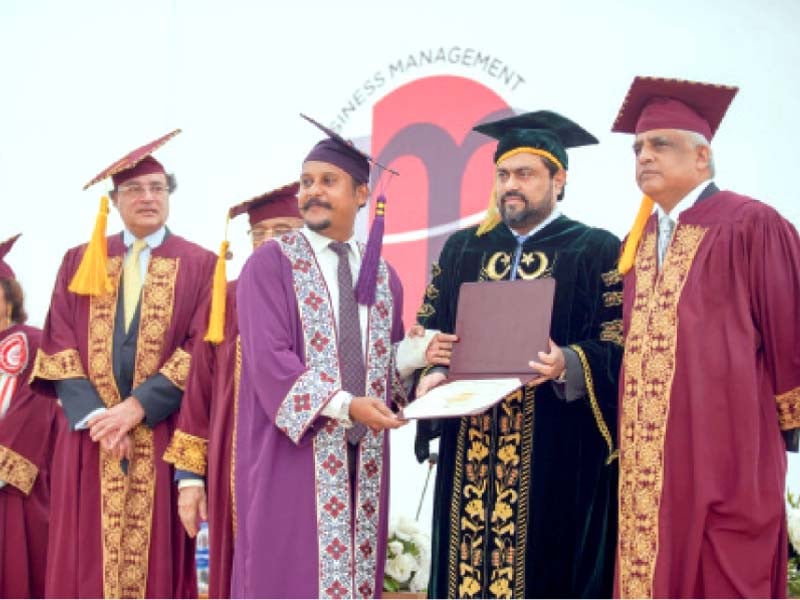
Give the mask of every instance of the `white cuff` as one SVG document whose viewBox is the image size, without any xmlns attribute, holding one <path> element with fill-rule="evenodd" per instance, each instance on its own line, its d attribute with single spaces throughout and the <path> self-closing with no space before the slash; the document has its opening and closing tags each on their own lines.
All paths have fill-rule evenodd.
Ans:
<svg viewBox="0 0 800 600">
<path fill-rule="evenodd" d="M 205 488 L 204 480 L 200 479 L 188 478 L 186 479 L 182 479 L 178 481 L 178 490 L 185 488 L 190 487 L 196 487 Z"/>
<path fill-rule="evenodd" d="M 396 355 L 396 367 L 400 377 L 404 379 L 410 376 L 415 370 L 423 368 L 428 365 L 425 356 L 429 343 L 440 330 L 426 329 L 424 335 L 420 337 L 410 337 L 406 336 L 397 346 Z"/>
<path fill-rule="evenodd" d="M 6 482 L 2 480 L 0 480 L 0 489 L 2 489 L 6 484 Z"/>
<path fill-rule="evenodd" d="M 330 400 L 321 411 L 323 415 L 332 418 L 339 420 L 345 427 L 351 426 L 349 411 L 350 403 L 353 397 L 352 394 L 343 390 L 339 390 Z"/>
<path fill-rule="evenodd" d="M 107 410 L 105 407 L 101 407 L 94 410 L 87 415 L 73 427 L 75 431 L 87 429 L 88 427 L 88 421 L 94 417 L 105 412 Z"/>
</svg>

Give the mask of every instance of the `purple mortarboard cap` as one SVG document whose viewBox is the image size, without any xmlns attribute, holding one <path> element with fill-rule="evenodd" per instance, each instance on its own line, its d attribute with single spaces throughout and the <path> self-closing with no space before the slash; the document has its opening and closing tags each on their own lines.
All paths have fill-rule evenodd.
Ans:
<svg viewBox="0 0 800 600">
<path fill-rule="evenodd" d="M 370 163 L 394 175 L 399 175 L 398 172 L 380 164 L 371 157 L 358 149 L 350 142 L 329 128 L 301 113 L 302 117 L 324 132 L 329 137 L 317 143 L 307 156 L 303 162 L 318 161 L 335 165 L 351 175 L 356 182 L 363 184 L 369 184 Z M 382 247 L 386 198 L 382 193 L 376 199 L 375 214 L 363 258 L 355 293 L 358 303 L 370 306 L 374 304 L 378 268 Z"/>
<path fill-rule="evenodd" d="M 18 234 L 10 238 L 0 244 L 0 279 L 16 279 L 15 273 L 5 260 L 5 257 L 21 234 Z"/>
</svg>

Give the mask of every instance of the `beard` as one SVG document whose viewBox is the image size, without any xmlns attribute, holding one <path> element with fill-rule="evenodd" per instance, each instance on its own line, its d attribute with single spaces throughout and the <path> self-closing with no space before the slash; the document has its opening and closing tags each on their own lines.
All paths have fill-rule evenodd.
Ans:
<svg viewBox="0 0 800 600">
<path fill-rule="evenodd" d="M 545 220 L 549 216 L 553 209 L 552 202 L 547 202 L 548 196 L 552 194 L 552 190 L 546 193 L 539 204 L 535 205 L 525 195 L 518 191 L 508 192 L 504 193 L 500 198 L 499 207 L 499 211 L 503 221 L 510 228 L 534 227 Z M 511 206 L 505 202 L 511 198 L 518 199 L 522 204 L 522 206 L 515 205 Z"/>
<path fill-rule="evenodd" d="M 316 232 L 323 231 L 331 226 L 332 222 L 330 218 L 326 217 L 315 221 L 309 221 L 305 214 L 311 207 L 318 206 L 332 210 L 332 206 L 327 202 L 318 198 L 311 198 L 306 202 L 304 203 L 301 209 L 304 217 L 304 223 L 310 230 Z"/>
</svg>

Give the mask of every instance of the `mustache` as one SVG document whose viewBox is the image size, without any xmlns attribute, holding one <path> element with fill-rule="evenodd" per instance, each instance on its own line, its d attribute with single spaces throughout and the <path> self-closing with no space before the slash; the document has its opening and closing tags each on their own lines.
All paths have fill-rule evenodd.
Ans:
<svg viewBox="0 0 800 600">
<path fill-rule="evenodd" d="M 505 203 L 507 199 L 512 198 L 516 198 L 520 200 L 526 204 L 528 204 L 528 200 L 526 196 L 519 192 L 510 191 L 504 193 L 500 198 L 501 204 Z"/>
<path fill-rule="evenodd" d="M 311 198 L 304 203 L 302 208 L 304 211 L 308 210 L 312 207 L 317 206 L 325 208 L 331 210 L 333 205 L 321 199 L 317 198 Z"/>
</svg>

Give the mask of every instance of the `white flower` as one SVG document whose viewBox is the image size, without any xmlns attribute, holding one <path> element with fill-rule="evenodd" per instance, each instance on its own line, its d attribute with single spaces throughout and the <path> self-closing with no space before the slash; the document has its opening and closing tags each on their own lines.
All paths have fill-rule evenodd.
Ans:
<svg viewBox="0 0 800 600">
<path fill-rule="evenodd" d="M 791 543 L 795 550 L 800 554 L 800 509 L 792 507 L 787 507 L 787 518 L 788 532 Z"/>
<path fill-rule="evenodd" d="M 387 546 L 388 556 L 395 557 L 403 553 L 403 543 L 397 540 L 394 540 L 389 542 Z"/>
<path fill-rule="evenodd" d="M 416 521 L 405 516 L 390 519 L 389 536 L 387 543 L 387 553 L 385 565 L 385 576 L 391 580 L 391 586 L 385 589 L 393 589 L 409 590 L 417 592 L 426 590 L 430 568 L 430 538 L 428 534 L 423 532 Z"/>
</svg>

